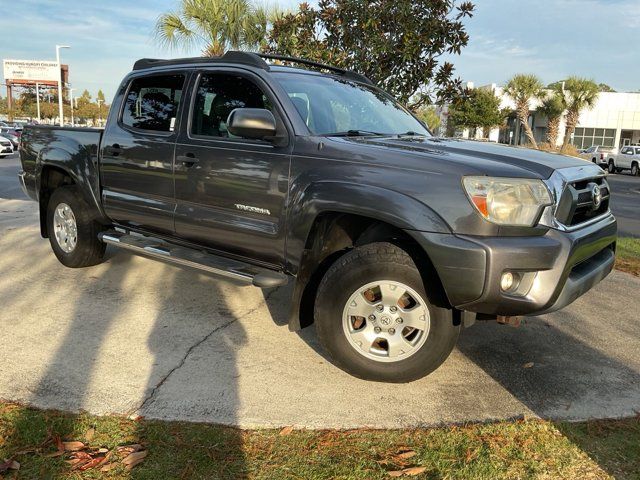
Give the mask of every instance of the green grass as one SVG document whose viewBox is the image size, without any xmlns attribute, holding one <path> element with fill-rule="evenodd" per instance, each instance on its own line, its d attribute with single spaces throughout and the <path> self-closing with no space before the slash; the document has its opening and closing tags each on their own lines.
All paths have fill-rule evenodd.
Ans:
<svg viewBox="0 0 640 480">
<path fill-rule="evenodd" d="M 389 472 L 411 467 L 424 467 L 424 472 L 412 478 L 442 479 L 446 478 L 489 479 L 537 478 L 542 479 L 614 478 L 627 479 L 640 478 L 640 419 L 575 423 L 555 423 L 543 421 L 522 421 L 411 430 L 295 431 L 284 435 L 275 430 L 247 431 L 212 425 L 125 419 L 111 416 L 99 417 L 38 410 L 18 405 L 0 403 L 0 459 L 14 458 L 22 465 L 19 471 L 5 473 L 5 479 L 78 478 L 155 479 L 175 478 L 230 479 L 389 479 Z M 90 446 L 113 449 L 119 445 L 141 443 L 150 454 L 141 464 L 128 471 L 121 465 L 107 473 L 91 470 L 82 472 L 72 469 L 65 461 L 70 455 L 52 458 L 45 455 L 56 450 L 56 439 L 84 441 L 85 433 L 92 427 L 96 428 Z M 403 458 L 397 454 L 404 451 L 415 452 Z"/>
<path fill-rule="evenodd" d="M 616 252 L 617 261 L 616 262 L 616 268 L 623 271 L 630 273 L 637 276 L 640 276 L 640 238 L 618 238 Z"/>
</svg>

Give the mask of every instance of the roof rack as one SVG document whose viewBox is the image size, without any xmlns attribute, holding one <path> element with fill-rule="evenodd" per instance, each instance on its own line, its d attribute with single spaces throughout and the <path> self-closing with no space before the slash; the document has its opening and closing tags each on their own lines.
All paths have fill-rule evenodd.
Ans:
<svg viewBox="0 0 640 480">
<path fill-rule="evenodd" d="M 269 69 L 269 65 L 261 58 L 257 54 L 249 52 L 233 51 L 227 51 L 224 55 L 216 57 L 198 57 L 171 59 L 154 59 L 146 58 L 138 60 L 134 63 L 133 70 L 140 70 L 155 67 L 164 66 L 191 64 L 226 63 L 234 63 L 248 65 L 267 70 Z"/>
<path fill-rule="evenodd" d="M 365 76 L 358 73 L 337 67 L 316 62 L 309 60 L 296 57 L 286 56 L 274 54 L 269 54 L 259 53 L 258 56 L 263 59 L 267 59 L 283 61 L 305 65 L 327 70 L 357 81 L 371 85 L 373 85 L 373 82 Z"/>
<path fill-rule="evenodd" d="M 172 59 L 155 59 L 145 58 L 134 62 L 133 71 L 162 66 L 193 64 L 226 63 L 233 63 L 253 66 L 254 67 L 269 70 L 269 65 L 265 59 L 295 63 L 329 71 L 362 83 L 373 85 L 373 82 L 365 76 L 348 70 L 300 58 L 273 54 L 259 54 L 250 52 L 234 51 L 228 51 L 224 55 L 216 57 L 199 57 Z"/>
</svg>

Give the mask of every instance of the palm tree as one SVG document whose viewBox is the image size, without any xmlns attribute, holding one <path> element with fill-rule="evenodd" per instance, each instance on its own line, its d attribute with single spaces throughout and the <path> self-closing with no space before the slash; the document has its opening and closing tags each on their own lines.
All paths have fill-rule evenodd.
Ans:
<svg viewBox="0 0 640 480">
<path fill-rule="evenodd" d="M 258 6 L 247 0 L 181 0 L 178 10 L 161 15 L 156 22 L 155 35 L 160 44 L 173 48 L 189 49 L 196 45 L 202 45 L 202 56 L 219 56 L 229 49 L 255 50 L 265 43 L 269 24 L 283 13 L 276 8 Z"/>
<path fill-rule="evenodd" d="M 535 99 L 539 98 L 543 95 L 544 89 L 542 82 L 534 75 L 517 74 L 506 83 L 504 92 L 513 99 L 516 105 L 516 115 L 520 123 L 524 129 L 528 140 L 534 148 L 538 148 L 530 126 L 528 122 L 530 111 L 530 102 Z"/>
<path fill-rule="evenodd" d="M 552 148 L 556 148 L 560 127 L 560 122 L 566 107 L 565 104 L 565 99 L 561 91 L 554 89 L 548 96 L 544 98 L 540 107 L 536 110 L 544 115 L 548 118 L 547 141 Z"/>
<path fill-rule="evenodd" d="M 565 134 L 563 144 L 563 149 L 570 143 L 571 137 L 574 132 L 579 119 L 580 112 L 585 109 L 592 109 L 597 100 L 599 92 L 599 86 L 593 81 L 588 79 L 577 77 L 569 77 L 564 83 L 564 96 L 567 109 Z"/>
</svg>

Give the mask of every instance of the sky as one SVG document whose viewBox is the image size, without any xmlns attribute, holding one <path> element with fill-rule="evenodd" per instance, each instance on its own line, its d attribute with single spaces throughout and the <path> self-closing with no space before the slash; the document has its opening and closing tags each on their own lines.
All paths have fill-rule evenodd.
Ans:
<svg viewBox="0 0 640 480">
<path fill-rule="evenodd" d="M 477 85 L 502 84 L 512 75 L 518 73 L 536 73 L 546 84 L 575 74 L 608 84 L 618 91 L 640 91 L 640 0 L 475 0 L 476 10 L 473 18 L 464 20 L 471 40 L 460 56 L 451 56 L 458 76 Z M 144 57 L 167 58 L 191 54 L 198 55 L 198 51 L 172 51 L 161 48 L 153 41 L 152 32 L 156 19 L 161 13 L 175 9 L 178 0 L 21 0 L 13 2 L 0 17 L 0 59 L 41 60 L 55 60 L 55 44 L 71 45 L 71 49 L 61 51 L 62 62 L 70 64 L 70 81 L 77 95 L 87 88 L 94 97 L 101 88 L 109 102 L 122 79 L 136 60 Z M 291 9 L 298 3 L 294 0 L 278 0 L 278 5 Z"/>
</svg>

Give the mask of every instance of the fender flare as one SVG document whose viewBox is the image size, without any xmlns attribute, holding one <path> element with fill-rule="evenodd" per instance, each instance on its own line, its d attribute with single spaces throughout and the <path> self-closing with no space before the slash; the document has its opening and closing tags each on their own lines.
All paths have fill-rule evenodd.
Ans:
<svg viewBox="0 0 640 480">
<path fill-rule="evenodd" d="M 40 207 L 40 216 L 41 232 L 46 234 L 46 202 L 41 198 L 42 186 L 42 173 L 48 167 L 53 167 L 66 173 L 78 187 L 93 216 L 94 220 L 101 222 L 108 222 L 100 201 L 99 175 L 97 166 L 88 150 L 82 146 L 74 153 L 59 147 L 54 146 L 43 148 L 38 154 L 35 171 L 36 183 L 36 190 Z"/>
<path fill-rule="evenodd" d="M 287 222 L 291 226 L 287 234 L 287 248 L 286 255 L 288 271 L 296 275 L 289 318 L 289 329 L 293 331 L 300 330 L 302 326 L 300 317 L 302 297 L 313 272 L 320 261 L 308 247 L 309 236 L 318 216 L 328 212 L 358 215 L 382 222 L 403 230 L 419 230 L 440 233 L 450 233 L 451 229 L 444 220 L 425 204 L 403 193 L 380 187 L 337 181 L 323 181 L 312 183 L 305 189 L 292 197 L 292 206 Z"/>
</svg>

